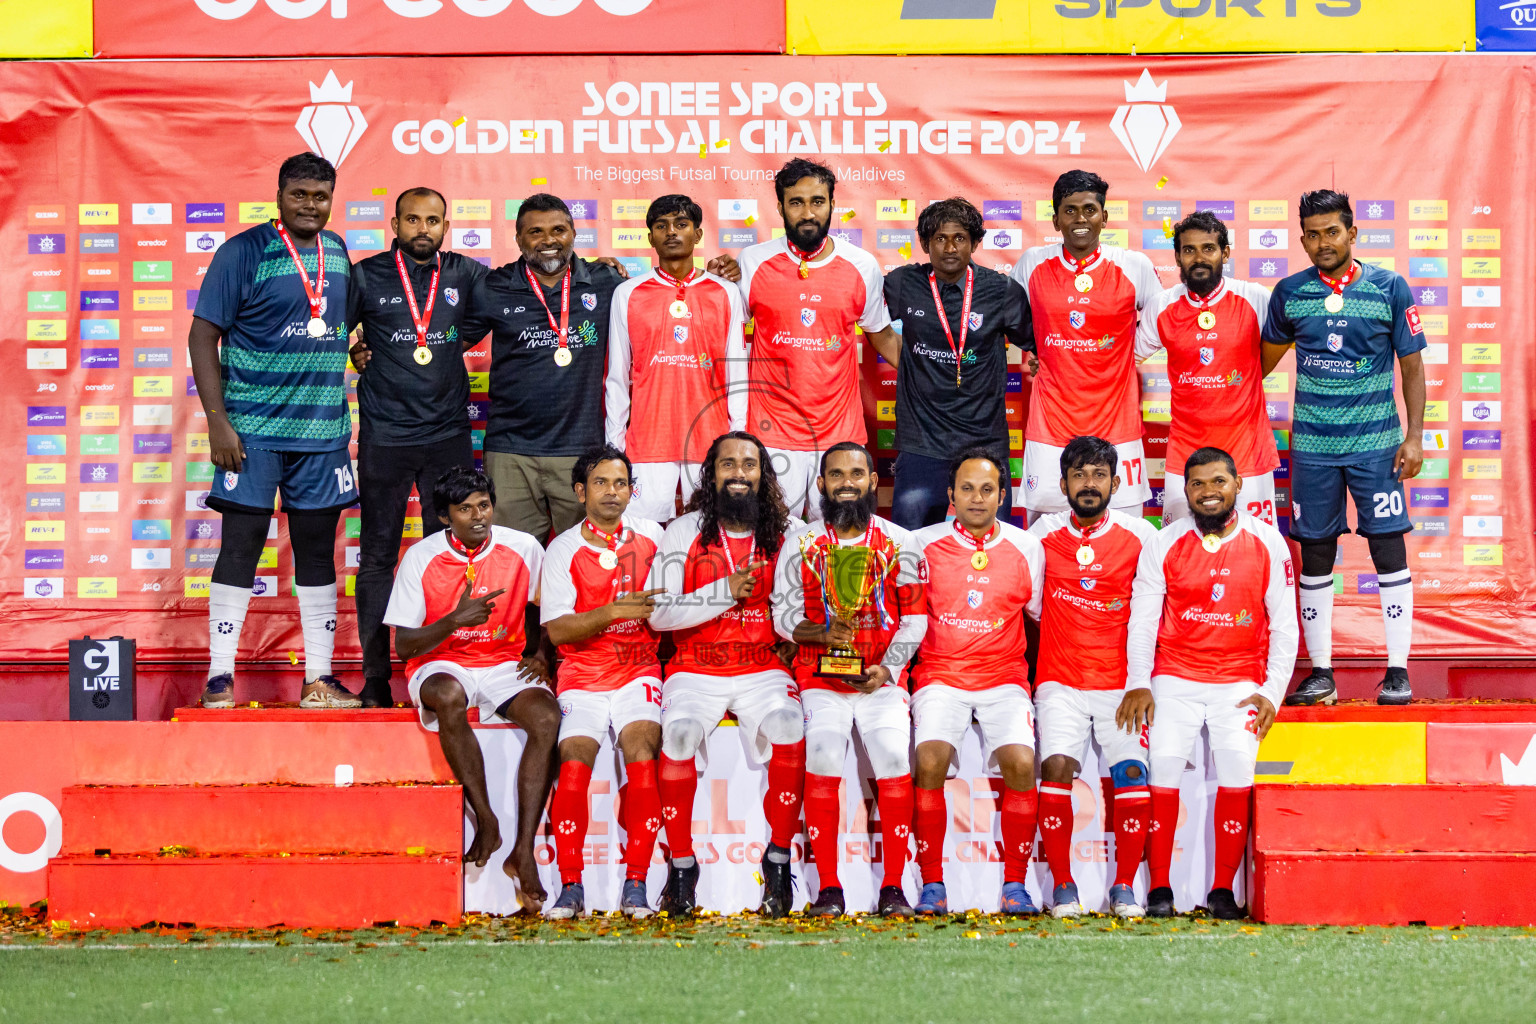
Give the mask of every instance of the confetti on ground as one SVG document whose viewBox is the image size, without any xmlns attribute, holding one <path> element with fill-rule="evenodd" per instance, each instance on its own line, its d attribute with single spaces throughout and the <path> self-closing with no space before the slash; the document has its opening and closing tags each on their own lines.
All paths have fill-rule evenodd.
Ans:
<svg viewBox="0 0 1536 1024">
<path fill-rule="evenodd" d="M 1162 176 L 1156 184 L 1156 189 L 1163 189 L 1167 185 L 1169 180 L 1167 176 Z"/>
<path fill-rule="evenodd" d="M 885 153 L 891 146 L 891 140 L 885 140 L 877 147 L 879 152 Z"/>
<path fill-rule="evenodd" d="M 467 117 L 461 115 L 451 123 L 453 127 L 457 128 L 467 122 Z"/>
<path fill-rule="evenodd" d="M 548 185 L 548 179 L 544 177 L 537 177 L 529 179 L 532 185 Z"/>
<path fill-rule="evenodd" d="M 856 217 L 856 211 L 852 210 L 849 210 L 842 214 L 841 219 L 845 224 Z"/>
</svg>

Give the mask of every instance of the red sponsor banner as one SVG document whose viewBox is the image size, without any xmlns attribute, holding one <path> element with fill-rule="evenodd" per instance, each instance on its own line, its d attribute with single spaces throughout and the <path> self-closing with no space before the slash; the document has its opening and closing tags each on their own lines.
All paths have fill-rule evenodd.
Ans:
<svg viewBox="0 0 1536 1024">
<path fill-rule="evenodd" d="M 101 0 L 95 4 L 95 43 L 98 57 L 263 57 L 349 55 L 620 53 L 783 52 L 786 22 L 781 0 L 742 0 L 722 5 L 710 0 L 141 0 L 131 4 Z"/>
<path fill-rule="evenodd" d="M 1407 276 L 1428 342 L 1425 471 L 1405 487 L 1416 598 L 1415 655 L 1526 657 L 1536 646 L 1536 564 L 1531 497 L 1532 241 L 1527 147 L 1508 144 L 1530 113 L 1529 58 L 1385 55 L 1239 58 L 699 58 L 681 85 L 671 58 L 451 58 L 0 65 L 0 152 L 16 172 L 0 177 L 0 226 L 17 251 L 0 276 L 14 342 L 12 368 L 0 383 L 0 436 L 25 464 L 6 477 L 0 500 L 1 659 L 63 659 L 65 638 L 100 626 L 137 638 L 142 658 L 201 658 L 207 644 L 205 586 L 219 542 L 219 517 L 201 505 L 211 479 L 202 409 L 192 392 L 184 342 L 202 273 L 219 243 L 269 216 L 278 162 L 307 145 L 340 166 L 332 223 L 357 258 L 385 248 L 394 194 L 427 183 L 449 197 L 453 246 L 496 265 L 517 258 L 511 228 L 519 199 L 551 190 L 571 203 L 582 253 L 613 253 L 637 271 L 649 263 L 643 211 L 655 195 L 686 191 L 704 207 L 706 256 L 769 239 L 779 227 L 771 174 L 794 154 L 824 161 L 838 174 L 834 231 L 889 269 L 922 257 L 914 223 L 927 201 L 961 193 L 983 208 L 988 231 L 976 261 L 1007 272 L 1029 246 L 1056 241 L 1049 219 L 1050 183 L 1066 168 L 1090 167 L 1111 181 L 1107 242 L 1147 251 L 1166 285 L 1178 279 L 1164 222 L 1210 208 L 1230 226 L 1235 274 L 1269 283 L 1307 266 L 1295 220 L 1299 192 L 1326 184 L 1355 195 L 1358 256 Z M 285 528 L 281 522 L 261 565 L 241 657 L 277 658 L 301 650 Z M 1383 622 L 1364 540 L 1341 541 L 1335 655 L 1380 656 Z M 1158 491 L 1166 436 L 1167 368 L 1152 360 L 1142 366 L 1149 478 Z M 865 407 L 874 448 L 888 467 L 895 375 L 865 350 Z M 1279 510 L 1285 523 L 1295 362 L 1289 355 L 1265 385 L 1282 458 Z M 357 560 L 356 512 L 346 517 L 337 552 L 348 595 Z M 485 347 L 471 352 L 471 420 L 483 427 Z M 344 598 L 338 657 L 357 656 L 350 598 Z M 86 264 L 117 261 L 117 280 L 98 288 Z M 1316 147 L 1317 132 L 1349 132 L 1353 146 Z M 1008 403 L 1021 418 L 1028 393 L 1015 377 Z M 1334 94 L 1371 117 L 1342 116 Z M 64 210 L 63 223 L 34 219 L 40 209 Z"/>
</svg>

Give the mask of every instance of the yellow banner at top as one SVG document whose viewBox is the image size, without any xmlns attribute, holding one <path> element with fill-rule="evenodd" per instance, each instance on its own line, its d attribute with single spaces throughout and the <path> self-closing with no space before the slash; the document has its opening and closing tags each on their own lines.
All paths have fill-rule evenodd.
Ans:
<svg viewBox="0 0 1536 1024">
<path fill-rule="evenodd" d="M 93 0 L 0 0 L 0 17 L 6 25 L 6 32 L 0 38 L 0 58 L 87 58 L 93 55 Z"/>
<path fill-rule="evenodd" d="M 787 0 L 787 42 L 792 52 L 819 54 L 866 53 L 1095 53 L 1455 50 L 1476 48 L 1473 0 L 838 0 Z"/>
</svg>

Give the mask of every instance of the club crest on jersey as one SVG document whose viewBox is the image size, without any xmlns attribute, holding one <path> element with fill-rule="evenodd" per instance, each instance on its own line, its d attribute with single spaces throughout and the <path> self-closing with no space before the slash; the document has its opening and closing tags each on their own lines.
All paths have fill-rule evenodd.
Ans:
<svg viewBox="0 0 1536 1024">
<path fill-rule="evenodd" d="M 1097 587 L 1098 580 L 1093 578 L 1080 578 L 1080 586 L 1086 591 L 1091 591 Z"/>
<path fill-rule="evenodd" d="M 689 330 L 687 325 L 678 324 L 674 326 L 673 333 L 675 342 L 680 343 L 685 343 L 688 337 Z"/>
<path fill-rule="evenodd" d="M 457 306 L 459 299 L 459 292 L 457 288 L 448 287 L 443 289 L 443 296 L 450 306 Z"/>
<path fill-rule="evenodd" d="M 1209 366 L 1214 360 L 1214 347 L 1201 346 L 1198 354 L 1201 365 Z"/>
<path fill-rule="evenodd" d="M 591 293 L 586 293 L 581 296 L 581 301 L 585 309 L 589 311 L 595 310 L 597 302 L 596 296 Z"/>
<path fill-rule="evenodd" d="M 971 330 L 978 330 L 982 327 L 983 321 L 983 313 L 974 311 L 969 314 L 968 323 Z"/>
<path fill-rule="evenodd" d="M 1327 340 L 1327 346 L 1330 352 L 1338 352 L 1342 349 L 1343 341 L 1342 335 L 1334 333 L 1329 333 Z"/>
<path fill-rule="evenodd" d="M 224 475 L 224 490 L 234 490 L 238 482 L 238 474 L 233 471 L 226 471 Z"/>
<path fill-rule="evenodd" d="M 808 308 L 802 308 L 800 312 L 800 318 L 803 326 L 810 327 L 815 323 L 817 314 L 815 309 Z"/>
<path fill-rule="evenodd" d="M 1082 328 L 1086 321 L 1086 316 L 1084 312 L 1080 310 L 1073 310 L 1069 312 L 1069 322 L 1072 327 L 1076 329 Z"/>
<path fill-rule="evenodd" d="M 1034 491 L 1038 485 L 1039 479 L 1037 475 L 1029 475 L 1026 479 L 1026 486 L 1029 491 Z"/>
<path fill-rule="evenodd" d="M 1211 601 L 1216 602 L 1221 601 L 1225 593 L 1225 583 L 1216 583 L 1212 585 L 1211 594 Z"/>
<path fill-rule="evenodd" d="M 967 594 L 967 604 L 972 609 L 979 608 L 983 600 L 983 594 L 980 590 L 970 589 Z"/>
</svg>

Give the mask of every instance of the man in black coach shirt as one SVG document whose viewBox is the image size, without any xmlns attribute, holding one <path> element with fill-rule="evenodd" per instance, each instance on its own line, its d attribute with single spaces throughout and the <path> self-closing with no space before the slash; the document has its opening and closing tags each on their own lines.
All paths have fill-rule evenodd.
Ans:
<svg viewBox="0 0 1536 1024">
<path fill-rule="evenodd" d="M 972 252 L 985 236 L 982 214 L 965 199 L 953 198 L 932 203 L 919 215 L 917 230 L 922 248 L 933 262 L 900 266 L 886 275 L 883 289 L 891 318 L 903 322 L 900 337 L 878 348 L 881 356 L 897 367 L 896 433 L 892 521 L 910 531 L 944 520 L 947 513 L 951 457 L 966 447 L 981 445 L 993 452 L 999 464 L 1006 466 L 1009 452 L 1005 408 L 1008 340 L 1028 350 L 1034 345 L 1026 291 L 1004 274 L 972 264 Z M 1011 487 L 1005 487 L 1000 515 L 1008 514 Z"/>
<path fill-rule="evenodd" d="M 483 265 L 459 253 L 439 251 L 449 227 L 444 198 L 431 188 L 417 187 L 400 194 L 391 227 L 396 237 L 390 250 L 360 261 L 353 268 L 353 286 L 349 291 L 348 325 L 362 324 L 361 337 L 351 352 L 359 369 L 358 396 L 360 418 L 358 472 L 361 501 L 360 557 L 356 585 L 357 614 L 365 683 L 361 695 L 364 707 L 387 707 L 392 705 L 390 630 L 381 623 L 390 596 L 412 484 L 419 494 L 423 537 L 445 528 L 432 498 L 437 479 L 450 467 L 474 465 L 468 407 L 470 388 L 462 352 L 484 335 L 466 333 L 463 321 L 472 289 L 489 272 Z"/>
</svg>

